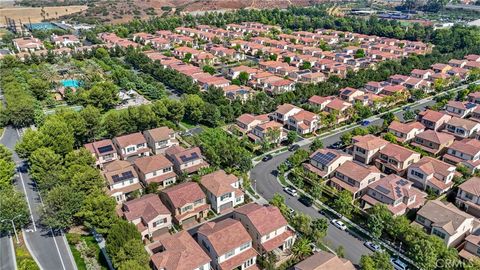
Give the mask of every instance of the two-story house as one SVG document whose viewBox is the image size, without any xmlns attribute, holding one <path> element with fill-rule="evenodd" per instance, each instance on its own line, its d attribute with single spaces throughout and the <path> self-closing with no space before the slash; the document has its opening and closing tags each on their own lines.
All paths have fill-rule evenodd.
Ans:
<svg viewBox="0 0 480 270">
<path fill-rule="evenodd" d="M 287 138 L 287 135 L 283 128 L 283 126 L 281 123 L 271 120 L 273 121 L 266 122 L 255 126 L 248 135 L 251 140 L 256 143 L 266 142 L 271 143 L 279 143 Z"/>
<path fill-rule="evenodd" d="M 353 145 L 352 152 L 354 160 L 366 164 L 370 164 L 377 156 L 379 151 L 385 147 L 389 142 L 383 139 L 373 135 L 368 134 L 363 136 L 357 136 L 353 137 L 352 141 Z"/>
<path fill-rule="evenodd" d="M 294 130 L 298 133 L 302 135 L 308 134 L 316 131 L 318 127 L 319 120 L 319 116 L 316 114 L 309 111 L 303 110 L 302 110 L 297 113 L 293 115 L 288 117 L 288 121 L 287 124 L 288 128 Z"/>
<path fill-rule="evenodd" d="M 198 222 L 207 217 L 210 206 L 207 202 L 206 196 L 198 184 L 194 182 L 186 182 L 165 189 L 160 193 L 160 197 L 173 216 L 173 222 L 184 227 L 188 227 L 194 225 Z"/>
<path fill-rule="evenodd" d="M 438 200 L 430 200 L 417 212 L 415 223 L 423 226 L 428 233 L 440 237 L 448 247 L 456 247 L 464 240 L 466 236 L 470 234 L 474 228 L 476 222 L 474 217 L 458 209 L 451 203 L 446 204 Z"/>
<path fill-rule="evenodd" d="M 398 145 L 396 144 L 390 143 L 380 150 L 377 158 L 375 161 L 376 166 L 383 172 L 389 174 L 396 174 L 400 176 L 403 176 L 408 167 L 412 164 L 419 161 L 421 155 L 414 151 Z"/>
<path fill-rule="evenodd" d="M 407 179 L 413 182 L 415 186 L 425 190 L 428 188 L 438 194 L 441 194 L 449 190 L 453 185 L 453 178 L 455 175 L 456 167 L 452 165 L 434 158 L 424 156 L 419 162 L 415 163 L 408 167 Z"/>
<path fill-rule="evenodd" d="M 253 246 L 257 251 L 258 253 L 263 255 L 269 252 L 276 251 L 277 254 L 289 254 L 296 237 L 294 230 L 288 226 L 288 223 L 277 207 L 270 205 L 260 205 L 256 203 L 250 203 L 236 209 L 233 214 L 233 218 L 240 221 L 250 235 L 253 241 Z"/>
<path fill-rule="evenodd" d="M 379 203 L 385 204 L 391 213 L 395 216 L 404 215 L 408 210 L 417 209 L 425 203 L 427 194 L 413 187 L 413 182 L 407 180 L 395 174 L 391 174 L 373 183 L 368 186 L 366 194 L 362 196 L 363 206 L 367 208 Z"/>
<path fill-rule="evenodd" d="M 477 106 L 477 103 L 456 101 L 450 100 L 445 106 L 445 110 L 450 116 L 455 117 L 464 118 L 470 115 Z"/>
<path fill-rule="evenodd" d="M 373 183 L 379 180 L 383 175 L 375 166 L 363 165 L 356 162 L 351 161 L 347 161 L 337 168 L 329 182 L 329 185 L 341 191 L 346 190 L 353 194 L 352 195 L 353 199 L 356 199 L 362 196 L 365 192 L 368 185 Z"/>
<path fill-rule="evenodd" d="M 466 212 L 471 214 L 480 219 L 480 177 L 474 177 L 461 184 L 458 188 L 458 192 L 456 198 L 456 203 L 460 208 L 465 209 Z"/>
<path fill-rule="evenodd" d="M 480 141 L 475 139 L 463 139 L 465 140 L 455 141 L 448 147 L 446 154 L 443 155 L 443 161 L 444 161 L 453 165 L 463 164 L 472 172 L 476 171 L 480 165 Z"/>
<path fill-rule="evenodd" d="M 471 138 L 475 136 L 476 134 L 480 129 L 480 123 L 466 119 L 456 117 L 452 117 L 446 124 L 444 131 L 453 135 L 457 137 L 458 138 Z"/>
<path fill-rule="evenodd" d="M 480 104 L 480 92 L 473 92 L 468 95 L 468 101 L 471 103 Z"/>
<path fill-rule="evenodd" d="M 113 142 L 117 150 L 118 154 L 122 160 L 125 160 L 132 157 L 146 156 L 150 156 L 150 150 L 147 145 L 147 143 L 143 135 L 139 132 L 134 133 L 113 138 Z"/>
<path fill-rule="evenodd" d="M 143 133 L 149 147 L 154 155 L 163 154 L 167 148 L 175 145 L 179 145 L 179 143 L 175 136 L 175 132 L 171 129 L 167 127 L 162 127 L 148 130 Z"/>
<path fill-rule="evenodd" d="M 302 109 L 298 107 L 291 104 L 284 104 L 279 106 L 278 106 L 276 111 L 271 114 L 271 117 L 275 120 L 283 124 L 287 124 L 288 122 L 289 117 L 294 115 L 302 111 Z"/>
<path fill-rule="evenodd" d="M 438 132 L 434 130 L 429 129 L 416 135 L 411 145 L 419 148 L 433 155 L 434 156 L 438 156 L 443 154 L 450 145 L 454 142 L 455 138 L 453 135 L 442 132 Z"/>
<path fill-rule="evenodd" d="M 204 190 L 212 209 L 217 213 L 224 213 L 232 209 L 236 206 L 244 202 L 244 193 L 240 189 L 241 186 L 239 178 L 232 174 L 227 174 L 224 170 L 219 170 L 202 176 L 200 180 L 200 184 L 203 190 Z"/>
<path fill-rule="evenodd" d="M 392 133 L 397 139 L 397 141 L 402 142 L 408 142 L 414 139 L 416 135 L 424 131 L 426 129 L 425 128 L 421 123 L 417 122 L 406 123 L 402 123 L 398 121 L 392 121 L 388 128 L 388 132 Z"/>
<path fill-rule="evenodd" d="M 310 155 L 309 163 L 304 163 L 304 168 L 309 171 L 313 172 L 323 178 L 327 178 L 340 166 L 345 162 L 353 160 L 353 157 L 343 152 L 335 150 L 327 149 L 319 149 Z"/>
<path fill-rule="evenodd" d="M 256 256 L 258 254 L 252 246 L 252 239 L 240 221 L 229 218 L 216 222 L 208 222 L 199 227 L 197 234 L 197 240 L 212 260 L 211 266 L 215 270 L 242 270 L 256 267 Z"/>
<path fill-rule="evenodd" d="M 331 114 L 336 114 L 336 123 L 340 123 L 349 119 L 351 115 L 349 109 L 353 108 L 353 104 L 338 98 L 333 98 L 330 102 L 326 104 L 324 109 L 324 113 Z"/>
<path fill-rule="evenodd" d="M 159 189 L 164 188 L 173 184 L 176 182 L 176 175 L 173 169 L 173 165 L 165 156 L 161 155 L 153 155 L 155 156 L 142 157 L 137 159 L 133 162 L 136 171 L 137 171 L 139 178 L 145 186 L 146 186 L 152 183 L 159 183 Z"/>
<path fill-rule="evenodd" d="M 209 270 L 210 268 L 211 259 L 210 258 L 188 232 L 184 230 L 172 235 L 168 235 L 163 237 L 158 241 L 148 245 L 148 250 L 151 255 L 150 259 L 152 268 L 155 270 Z"/>
<path fill-rule="evenodd" d="M 239 130 L 244 133 L 251 131 L 254 127 L 260 124 L 266 123 L 266 122 L 270 121 L 270 120 L 267 114 L 259 115 L 254 115 L 246 113 L 239 116 L 236 120 L 236 124 Z"/>
<path fill-rule="evenodd" d="M 364 95 L 364 92 L 360 90 L 354 88 L 348 87 L 344 88 L 339 90 L 339 95 L 338 95 L 341 99 L 351 103 L 353 103 L 356 97 Z"/>
<path fill-rule="evenodd" d="M 449 115 L 448 114 L 436 111 L 430 110 L 426 110 L 419 113 L 417 119 L 421 123 L 428 129 L 436 130 L 437 131 L 443 129 L 446 123 L 447 122 L 453 117 Z"/>
<path fill-rule="evenodd" d="M 157 194 L 148 194 L 141 197 L 124 203 L 121 209 L 119 209 L 119 214 L 124 218 L 135 225 L 141 234 L 143 239 L 151 239 L 162 234 L 168 233 L 168 232 L 171 227 L 171 214 L 170 212 L 161 201 Z"/>
<path fill-rule="evenodd" d="M 118 155 L 114 145 L 112 141 L 108 139 L 103 140 L 90 143 L 84 145 L 85 148 L 91 152 L 96 161 L 95 164 L 100 167 L 103 167 L 104 164 L 118 159 Z"/>
<path fill-rule="evenodd" d="M 465 239 L 465 243 L 462 250 L 459 253 L 459 255 L 462 259 L 467 260 L 478 260 L 480 257 L 480 236 L 477 232 L 477 234 L 472 234 L 468 235 Z"/>
<path fill-rule="evenodd" d="M 323 111 L 328 103 L 332 101 L 335 98 L 332 96 L 327 96 L 327 97 L 315 95 L 311 97 L 310 97 L 308 101 L 309 105 L 313 106 L 319 110 L 319 111 Z"/>
<path fill-rule="evenodd" d="M 116 160 L 109 163 L 104 166 L 102 173 L 107 182 L 107 194 L 115 198 L 117 203 L 121 203 L 125 201 L 130 198 L 132 194 L 136 191 L 140 191 L 143 187 L 140 182 L 137 174 L 134 168 L 130 162 L 121 160 Z"/>
<path fill-rule="evenodd" d="M 210 166 L 204 159 L 199 147 L 195 147 L 186 149 L 178 145 L 169 148 L 165 151 L 165 155 L 173 164 L 175 172 L 180 175 L 185 173 L 190 174 L 194 173 L 202 168 Z"/>
</svg>

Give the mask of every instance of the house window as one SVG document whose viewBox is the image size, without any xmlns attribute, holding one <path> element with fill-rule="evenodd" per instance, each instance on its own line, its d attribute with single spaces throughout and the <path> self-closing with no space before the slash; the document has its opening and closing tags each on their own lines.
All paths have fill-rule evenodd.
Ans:
<svg viewBox="0 0 480 270">
<path fill-rule="evenodd" d="M 441 238 L 441 239 L 445 239 L 446 235 L 446 234 L 442 232 L 435 229 L 433 229 L 432 232 L 432 234 L 437 236 Z"/>
<path fill-rule="evenodd" d="M 234 250 L 227 252 L 225 255 L 225 259 L 227 259 L 235 255 L 235 250 Z"/>
<path fill-rule="evenodd" d="M 157 171 L 153 171 L 152 175 L 155 176 L 157 175 Z"/>
<path fill-rule="evenodd" d="M 223 201 L 229 198 L 231 198 L 231 193 L 227 193 L 222 195 L 221 194 L 220 200 Z"/>
<path fill-rule="evenodd" d="M 465 198 L 467 198 L 469 200 L 473 200 L 473 195 L 470 193 L 465 193 Z"/>
<path fill-rule="evenodd" d="M 417 176 L 415 177 L 422 178 L 423 180 L 424 175 L 421 173 L 414 170 L 412 170 L 412 175 Z"/>
<path fill-rule="evenodd" d="M 425 222 L 425 218 L 423 216 L 417 215 L 417 221 L 423 224 Z"/>
<path fill-rule="evenodd" d="M 188 205 L 188 206 L 182 208 L 181 211 L 182 213 L 193 209 L 193 206 L 192 205 Z"/>
<path fill-rule="evenodd" d="M 137 144 L 137 148 L 142 148 L 144 145 L 145 144 Z"/>
<path fill-rule="evenodd" d="M 133 145 L 132 147 L 128 147 L 126 150 L 126 152 L 131 152 L 135 151 L 135 147 Z"/>
<path fill-rule="evenodd" d="M 248 243 L 246 243 L 241 246 L 240 247 L 240 251 L 242 251 L 250 247 L 251 245 L 249 241 Z"/>
<path fill-rule="evenodd" d="M 366 150 L 362 148 L 357 147 L 356 151 L 357 149 L 357 152 L 364 154 L 366 153 Z"/>
<path fill-rule="evenodd" d="M 163 173 L 169 172 L 172 171 L 172 167 L 168 167 L 163 169 Z"/>
<path fill-rule="evenodd" d="M 200 199 L 194 202 L 195 207 L 196 206 L 200 204 L 203 204 L 203 199 Z"/>
</svg>

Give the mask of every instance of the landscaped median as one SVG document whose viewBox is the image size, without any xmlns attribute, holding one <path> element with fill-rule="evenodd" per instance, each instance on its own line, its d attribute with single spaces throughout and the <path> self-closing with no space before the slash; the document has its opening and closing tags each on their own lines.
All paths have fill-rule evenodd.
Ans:
<svg viewBox="0 0 480 270">
<path fill-rule="evenodd" d="M 15 242 L 13 240 L 16 259 L 16 261 L 18 269 L 33 270 L 40 270 L 39 266 L 37 264 L 31 255 L 24 241 L 22 232 L 21 234 L 20 232 L 18 236 L 20 243 Z"/>
<path fill-rule="evenodd" d="M 94 237 L 95 236 L 76 233 L 67 233 L 66 237 L 74 258 L 76 264 L 78 269 L 79 270 L 95 269 L 102 270 L 108 270 L 108 265 L 105 258 L 98 245 Z"/>
</svg>

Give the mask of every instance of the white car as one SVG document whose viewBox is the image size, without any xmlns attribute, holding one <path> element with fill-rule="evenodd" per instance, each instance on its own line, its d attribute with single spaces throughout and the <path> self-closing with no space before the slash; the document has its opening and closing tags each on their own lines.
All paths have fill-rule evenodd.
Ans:
<svg viewBox="0 0 480 270">
<path fill-rule="evenodd" d="M 368 241 L 363 244 L 369 249 L 375 252 L 377 252 L 381 251 L 381 247 L 379 245 L 369 241 Z"/>
<path fill-rule="evenodd" d="M 297 192 L 294 188 L 288 187 L 284 187 L 283 191 L 284 189 L 284 193 L 285 192 L 290 195 L 295 197 L 299 194 Z"/>
<path fill-rule="evenodd" d="M 331 222 L 334 226 L 341 230 L 345 231 L 347 228 L 347 227 L 343 222 L 339 220 L 333 219 Z"/>
<path fill-rule="evenodd" d="M 408 268 L 407 264 L 402 261 L 398 258 L 397 259 L 391 258 L 390 260 L 395 270 L 408 270 Z"/>
</svg>

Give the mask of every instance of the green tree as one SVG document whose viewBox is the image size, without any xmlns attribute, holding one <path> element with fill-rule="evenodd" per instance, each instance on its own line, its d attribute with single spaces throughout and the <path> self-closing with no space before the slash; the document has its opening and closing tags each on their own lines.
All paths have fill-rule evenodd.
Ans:
<svg viewBox="0 0 480 270">
<path fill-rule="evenodd" d="M 298 137 L 297 133 L 295 132 L 297 131 L 289 131 L 287 134 L 287 143 L 290 144 L 294 143 Z"/>
<path fill-rule="evenodd" d="M 396 143 L 397 142 L 397 138 L 393 133 L 389 132 L 388 132 L 383 135 L 383 139 L 392 143 Z"/>
<path fill-rule="evenodd" d="M 294 216 L 294 217 L 292 221 L 292 225 L 297 231 L 306 236 L 311 235 L 312 231 L 312 218 L 308 215 L 304 213 L 299 213 Z"/>
<path fill-rule="evenodd" d="M 241 72 L 240 73 L 238 78 L 240 82 L 242 85 L 246 85 L 250 77 L 250 76 L 247 72 L 243 71 Z"/>
<path fill-rule="evenodd" d="M 354 55 L 354 58 L 361 58 L 365 57 L 365 51 L 363 49 L 360 49 L 356 50 L 356 51 Z"/>
<path fill-rule="evenodd" d="M 23 194 L 17 191 L 13 188 L 8 188 L 4 189 L 0 189 L 0 203 L 1 207 L 0 216 L 0 220 L 6 220 L 0 223 L 0 232 L 10 231 L 14 228 L 12 228 L 10 220 L 14 219 L 14 223 L 17 229 L 19 229 L 28 223 L 30 219 L 30 216 L 26 200 Z"/>
<path fill-rule="evenodd" d="M 288 208 L 285 202 L 285 198 L 281 195 L 277 193 L 275 193 L 271 200 L 269 202 L 270 204 L 279 208 L 283 216 L 286 217 L 288 216 Z"/>
<path fill-rule="evenodd" d="M 79 212 L 75 214 L 79 218 L 83 220 L 83 223 L 87 228 L 94 229 L 99 233 L 103 234 L 108 233 L 109 228 L 113 224 L 116 219 L 115 208 L 117 204 L 113 198 L 107 195 L 100 190 L 93 193 L 87 195 L 84 200 Z"/>
<path fill-rule="evenodd" d="M 77 223 L 76 214 L 81 208 L 84 197 L 84 194 L 75 190 L 67 185 L 62 185 L 53 188 L 52 190 L 48 192 L 44 198 L 44 212 L 42 216 L 42 223 L 55 229 L 65 229 L 69 228 Z"/>
<path fill-rule="evenodd" d="M 215 74 L 216 71 L 214 67 L 208 65 L 204 65 L 202 69 L 204 73 L 205 72 L 208 73 L 212 75 Z"/>
<path fill-rule="evenodd" d="M 144 269 L 149 269 L 148 265 L 149 257 L 146 251 L 142 242 L 137 239 L 130 239 L 121 247 L 117 253 L 112 256 L 113 265 L 118 268 L 123 264 L 128 262 L 129 265 L 131 260 L 135 261 L 139 266 L 144 267 Z"/>
<path fill-rule="evenodd" d="M 310 146 L 310 151 L 314 152 L 315 151 L 319 149 L 324 148 L 323 143 L 320 138 L 315 138 L 312 142 Z"/>
<path fill-rule="evenodd" d="M 61 179 L 63 171 L 63 162 L 62 157 L 49 148 L 42 147 L 34 151 L 29 158 L 30 168 L 29 172 L 32 177 L 35 181 L 38 187 L 42 191 L 46 191 L 50 190 L 55 187 L 62 184 Z"/>
<path fill-rule="evenodd" d="M 47 119 L 44 124 L 40 127 L 39 132 L 41 132 L 44 141 L 44 145 L 52 149 L 54 152 L 63 156 L 72 151 L 74 146 L 75 141 L 73 131 L 63 119 L 57 117 L 53 117 Z"/>
<path fill-rule="evenodd" d="M 288 158 L 288 161 L 293 165 L 291 166 L 296 167 L 298 166 L 304 162 L 309 158 L 309 152 L 303 149 L 299 149 L 292 155 Z"/>
<path fill-rule="evenodd" d="M 147 270 L 151 268 L 147 267 L 146 267 L 138 263 L 137 260 L 128 260 L 121 262 L 117 269 L 120 270 Z"/>
<path fill-rule="evenodd" d="M 292 248 L 292 252 L 295 258 L 302 260 L 308 256 L 312 253 L 312 248 L 311 250 L 310 242 L 305 238 L 301 238 L 297 239 Z"/>
<path fill-rule="evenodd" d="M 380 117 L 384 120 L 384 127 L 386 127 L 390 125 L 391 123 L 392 122 L 397 120 L 398 122 L 398 118 L 391 112 L 389 112 L 385 114 Z"/>
<path fill-rule="evenodd" d="M 128 241 L 134 239 L 138 241 L 141 241 L 141 236 L 137 229 L 135 225 L 124 220 L 118 219 L 111 227 L 108 233 L 106 241 L 106 250 L 112 257 L 117 255 L 117 254 L 125 245 Z"/>
<path fill-rule="evenodd" d="M 15 173 L 15 163 L 14 163 L 12 158 L 12 154 L 9 149 L 2 145 L 0 145 L 0 190 L 11 188 L 12 181 Z"/>
<path fill-rule="evenodd" d="M 317 245 L 321 243 L 322 239 L 326 236 L 328 227 L 328 220 L 324 218 L 315 218 L 311 223 L 311 240 L 315 242 Z"/>
<path fill-rule="evenodd" d="M 416 117 L 416 116 L 415 112 L 414 112 L 410 110 L 403 112 L 403 117 L 405 121 L 410 121 L 415 119 Z"/>
<path fill-rule="evenodd" d="M 353 210 L 352 200 L 352 196 L 350 192 L 345 190 L 344 190 L 337 194 L 338 195 L 333 204 L 335 210 L 341 214 L 346 216 L 350 216 L 350 215 Z"/>
</svg>

